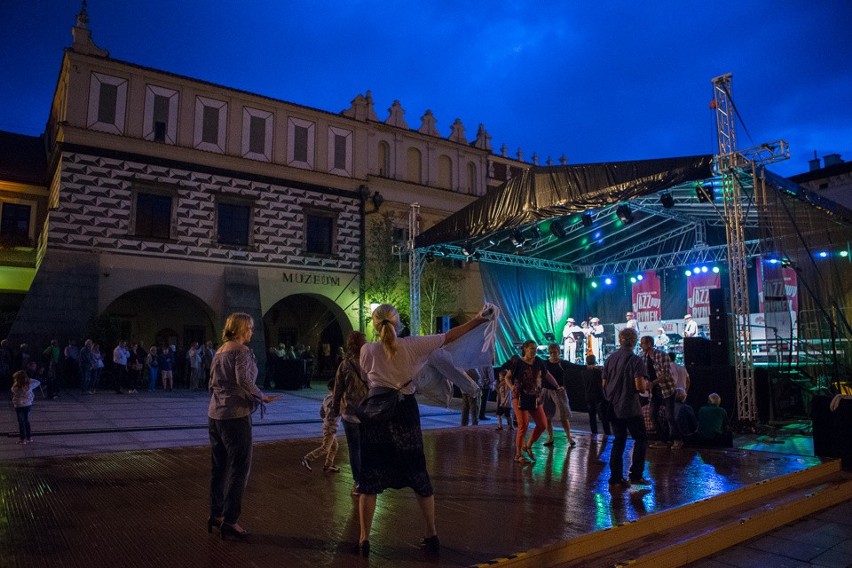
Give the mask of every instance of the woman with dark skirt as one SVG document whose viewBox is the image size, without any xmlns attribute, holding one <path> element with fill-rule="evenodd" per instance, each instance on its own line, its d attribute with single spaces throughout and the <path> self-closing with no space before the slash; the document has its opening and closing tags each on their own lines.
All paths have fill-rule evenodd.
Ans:
<svg viewBox="0 0 852 568">
<path fill-rule="evenodd" d="M 411 487 L 414 491 L 425 522 L 426 534 L 420 545 L 430 554 L 438 554 L 439 542 L 436 529 L 433 488 L 426 468 L 419 412 L 412 380 L 432 352 L 462 336 L 488 320 L 486 309 L 467 323 L 451 329 L 447 333 L 427 336 L 399 337 L 398 333 L 402 328 L 400 316 L 392 305 L 382 304 L 372 312 L 372 323 L 379 341 L 364 345 L 360 352 L 360 366 L 370 388 L 381 387 L 398 389 L 403 397 L 396 406 L 394 415 L 386 422 L 362 423 L 361 436 L 361 471 L 358 483 L 360 528 L 359 553 L 368 557 L 370 550 L 370 533 L 378 494 L 389 488 Z"/>
<path fill-rule="evenodd" d="M 227 318 L 222 335 L 224 343 L 215 354 L 212 363 L 209 387 L 211 398 L 208 410 L 208 425 L 211 453 L 210 514 L 207 524 L 208 533 L 218 527 L 223 539 L 229 536 L 244 540 L 250 533 L 238 524 L 243 493 L 248 479 L 252 454 L 252 427 L 251 414 L 255 409 L 280 397 L 265 395 L 255 386 L 258 371 L 252 351 L 246 344 L 252 339 L 254 324 L 252 317 L 245 313 L 233 313 Z"/>
</svg>

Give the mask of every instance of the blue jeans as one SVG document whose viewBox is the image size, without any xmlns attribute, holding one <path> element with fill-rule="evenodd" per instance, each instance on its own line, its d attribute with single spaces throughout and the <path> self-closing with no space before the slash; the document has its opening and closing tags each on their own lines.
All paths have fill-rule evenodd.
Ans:
<svg viewBox="0 0 852 568">
<path fill-rule="evenodd" d="M 348 447 L 349 460 L 354 482 L 359 484 L 361 473 L 361 424 L 342 420 L 343 425 Z"/>
<path fill-rule="evenodd" d="M 611 428 L 614 436 L 614 440 L 610 456 L 611 480 L 615 481 L 623 479 L 623 456 L 626 445 L 627 433 L 629 432 L 634 441 L 631 466 L 629 476 L 631 480 L 638 480 L 644 477 L 645 458 L 647 446 L 647 435 L 643 416 L 639 415 L 625 419 L 621 419 L 613 417 L 611 421 Z"/>
<path fill-rule="evenodd" d="M 148 389 L 152 392 L 156 390 L 156 385 L 159 372 L 158 367 L 149 367 L 149 376 Z"/>
<path fill-rule="evenodd" d="M 25 407 L 17 407 L 15 408 L 19 429 L 20 440 L 27 440 L 31 438 L 31 430 L 28 417 L 32 406 L 27 406 Z"/>
<path fill-rule="evenodd" d="M 240 418 L 222 420 L 208 419 L 208 425 L 211 453 L 210 517 L 224 517 L 224 522 L 230 524 L 236 523 L 241 513 L 241 501 L 249 476 L 252 453 L 252 431 L 251 416 Z"/>
</svg>

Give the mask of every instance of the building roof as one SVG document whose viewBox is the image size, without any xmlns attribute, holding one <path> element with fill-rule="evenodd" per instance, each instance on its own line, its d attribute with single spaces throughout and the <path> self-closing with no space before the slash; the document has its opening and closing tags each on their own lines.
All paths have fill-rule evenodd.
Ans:
<svg viewBox="0 0 852 568">
<path fill-rule="evenodd" d="M 17 182 L 38 185 L 45 185 L 47 172 L 47 156 L 43 136 L 36 137 L 4 131 L 0 131 L 0 180 Z"/>
<path fill-rule="evenodd" d="M 800 184 L 818 180 L 825 179 L 845 174 L 852 173 L 852 162 L 843 162 L 792 176 L 789 179 L 794 182 Z"/>
</svg>

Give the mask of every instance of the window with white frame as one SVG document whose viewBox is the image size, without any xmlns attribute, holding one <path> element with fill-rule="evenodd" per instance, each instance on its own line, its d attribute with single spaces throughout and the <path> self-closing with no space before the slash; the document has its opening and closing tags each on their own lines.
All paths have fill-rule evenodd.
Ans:
<svg viewBox="0 0 852 568">
<path fill-rule="evenodd" d="M 87 127 L 91 129 L 116 134 L 124 134 L 124 129 L 127 99 L 127 87 L 128 83 L 126 79 L 93 72 L 91 76 L 89 98 Z"/>
<path fill-rule="evenodd" d="M 173 212 L 173 206 L 174 196 L 168 192 L 142 189 L 135 192 L 134 207 L 135 205 L 134 226 L 133 232 L 137 237 L 167 240 L 172 238 Z"/>
<path fill-rule="evenodd" d="M 243 113 L 242 146 L 242 156 L 251 159 L 265 161 L 271 161 L 272 136 L 273 130 L 272 121 L 273 113 L 244 106 Z"/>
<path fill-rule="evenodd" d="M 352 131 L 330 126 L 328 134 L 328 146 L 329 172 L 335 174 L 348 176 L 352 176 Z"/>
<path fill-rule="evenodd" d="M 178 91 L 147 84 L 144 117 L 144 128 L 143 137 L 147 140 L 151 140 L 172 145 L 176 144 L 177 118 L 177 112 L 179 100 L 179 95 Z"/>
<path fill-rule="evenodd" d="M 310 254 L 329 255 L 334 254 L 335 220 L 335 215 L 330 212 L 315 212 L 306 212 L 305 217 L 305 252 Z"/>
<path fill-rule="evenodd" d="M 217 203 L 217 242 L 221 244 L 240 246 L 247 246 L 251 244 L 252 222 L 252 207 L 246 203 L 220 199 Z"/>
<path fill-rule="evenodd" d="M 314 169 L 314 156 L 315 134 L 316 128 L 315 123 L 297 118 L 290 117 L 288 120 L 288 138 L 287 165 L 304 168 Z"/>
<path fill-rule="evenodd" d="M 194 147 L 198 149 L 221 153 L 225 151 L 227 108 L 227 102 L 199 96 L 196 98 L 194 135 Z"/>
</svg>

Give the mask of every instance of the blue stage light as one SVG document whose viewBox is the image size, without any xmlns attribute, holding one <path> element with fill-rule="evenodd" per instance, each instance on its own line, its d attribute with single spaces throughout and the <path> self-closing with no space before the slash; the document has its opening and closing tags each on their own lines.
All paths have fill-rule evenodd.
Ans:
<svg viewBox="0 0 852 568">
<path fill-rule="evenodd" d="M 688 269 L 685 271 L 685 275 L 688 277 L 692 276 L 692 271 Z"/>
<path fill-rule="evenodd" d="M 818 253 L 818 256 L 821 258 L 826 258 L 828 255 L 828 253 L 824 251 L 822 251 Z"/>
<path fill-rule="evenodd" d="M 708 268 L 707 266 L 702 266 L 701 268 L 701 272 L 703 273 L 707 273 L 709 269 Z"/>
<path fill-rule="evenodd" d="M 607 285 L 611 285 L 613 282 L 611 278 L 606 278 L 604 281 L 605 284 Z"/>
<path fill-rule="evenodd" d="M 779 263 L 779 260 L 774 258 L 768 260 L 769 263 L 774 265 L 775 264 Z"/>
<path fill-rule="evenodd" d="M 693 270 L 693 273 L 697 275 L 698 274 L 701 272 L 701 268 L 700 266 L 696 266 Z"/>
</svg>

